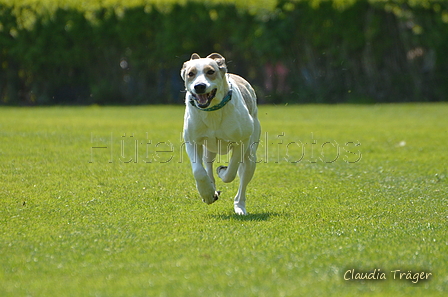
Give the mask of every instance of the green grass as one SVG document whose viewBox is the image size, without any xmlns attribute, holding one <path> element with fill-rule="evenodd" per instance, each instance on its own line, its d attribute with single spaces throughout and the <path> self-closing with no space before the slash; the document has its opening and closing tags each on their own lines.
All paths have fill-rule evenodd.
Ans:
<svg viewBox="0 0 448 297">
<path fill-rule="evenodd" d="M 259 111 L 263 132 L 256 174 L 248 189 L 248 216 L 240 217 L 233 214 L 232 198 L 237 189 L 237 182 L 217 185 L 223 192 L 220 200 L 209 207 L 200 201 L 180 137 L 183 119 L 183 106 L 6 108 L 0 110 L 0 296 L 443 296 L 448 290 L 447 192 L 448 104 L 408 104 L 364 106 L 261 106 Z M 344 281 L 343 276 L 349 268 L 363 273 L 379 269 L 386 273 L 387 281 Z M 433 273 L 429 280 L 414 284 L 405 280 L 394 280 L 391 270 L 417 272 L 424 271 Z"/>
</svg>

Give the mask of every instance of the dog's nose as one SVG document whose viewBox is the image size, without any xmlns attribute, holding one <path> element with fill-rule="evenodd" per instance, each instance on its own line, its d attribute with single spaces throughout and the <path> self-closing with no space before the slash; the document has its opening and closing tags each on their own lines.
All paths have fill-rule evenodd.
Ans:
<svg viewBox="0 0 448 297">
<path fill-rule="evenodd" d="M 195 91 L 199 94 L 204 93 L 206 89 L 207 85 L 206 87 L 206 84 L 202 83 L 198 83 L 200 84 L 196 84 L 194 87 Z"/>
</svg>

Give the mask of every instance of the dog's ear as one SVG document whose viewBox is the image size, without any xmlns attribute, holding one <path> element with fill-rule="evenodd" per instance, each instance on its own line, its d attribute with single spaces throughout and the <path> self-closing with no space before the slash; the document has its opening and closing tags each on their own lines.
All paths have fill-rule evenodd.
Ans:
<svg viewBox="0 0 448 297">
<path fill-rule="evenodd" d="M 187 62 L 185 62 L 184 61 L 183 66 L 181 69 L 180 74 L 183 80 L 185 81 L 185 75 L 187 64 L 186 66 Z"/>
<path fill-rule="evenodd" d="M 185 61 L 181 70 L 180 74 L 183 80 L 185 81 L 185 73 L 187 66 L 188 60 L 186 63 Z M 193 53 L 191 56 L 190 61 L 192 60 L 199 59 L 200 59 L 200 57 L 197 53 Z"/>
<path fill-rule="evenodd" d="M 221 55 L 217 53 L 213 53 L 206 57 L 214 60 L 218 65 L 220 70 L 226 72 L 227 72 L 227 67 L 225 62 L 225 58 Z"/>
</svg>

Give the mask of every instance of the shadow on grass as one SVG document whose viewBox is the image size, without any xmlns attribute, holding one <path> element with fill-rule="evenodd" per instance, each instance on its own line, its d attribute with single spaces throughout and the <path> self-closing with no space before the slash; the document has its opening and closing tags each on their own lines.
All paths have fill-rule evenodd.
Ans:
<svg viewBox="0 0 448 297">
<path fill-rule="evenodd" d="M 276 217 L 281 215 L 278 213 L 268 212 L 264 212 L 262 213 L 250 213 L 244 216 L 235 214 L 225 214 L 211 215 L 211 218 L 212 217 L 219 220 L 227 220 L 248 221 L 267 221 L 272 217 Z"/>
</svg>

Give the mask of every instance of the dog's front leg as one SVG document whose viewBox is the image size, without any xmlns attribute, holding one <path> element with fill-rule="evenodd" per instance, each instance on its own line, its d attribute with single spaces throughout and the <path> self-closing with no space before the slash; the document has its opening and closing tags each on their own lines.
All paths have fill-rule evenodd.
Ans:
<svg viewBox="0 0 448 297">
<path fill-rule="evenodd" d="M 217 169 L 217 173 L 223 182 L 227 183 L 232 182 L 235 178 L 237 174 L 240 165 L 243 161 L 243 157 L 247 148 L 247 142 L 240 141 L 239 143 L 232 143 L 232 154 L 230 158 L 228 166 L 219 166 Z"/>
<path fill-rule="evenodd" d="M 186 148 L 192 167 L 193 174 L 196 182 L 196 186 L 204 203 L 211 204 L 216 201 L 219 197 L 219 192 L 216 192 L 214 182 L 210 178 L 207 172 L 203 166 L 203 151 L 204 149 L 202 145 L 187 143 Z"/>
<path fill-rule="evenodd" d="M 217 154 L 209 151 L 204 147 L 205 151 L 203 159 L 205 169 L 213 184 L 216 186 L 213 171 L 213 163 L 215 159 L 216 155 Z"/>
</svg>

